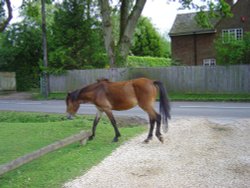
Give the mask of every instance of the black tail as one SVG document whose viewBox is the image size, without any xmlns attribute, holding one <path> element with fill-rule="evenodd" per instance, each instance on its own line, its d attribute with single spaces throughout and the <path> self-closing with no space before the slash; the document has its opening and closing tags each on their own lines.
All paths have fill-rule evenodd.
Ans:
<svg viewBox="0 0 250 188">
<path fill-rule="evenodd" d="M 167 92 L 162 82 L 158 81 L 154 81 L 154 83 L 159 89 L 160 99 L 160 103 L 159 110 L 162 117 L 162 122 L 164 126 L 163 127 L 163 131 L 166 132 L 167 132 L 168 128 L 168 119 L 170 119 L 171 118 L 170 113 L 170 102 L 168 98 Z"/>
</svg>

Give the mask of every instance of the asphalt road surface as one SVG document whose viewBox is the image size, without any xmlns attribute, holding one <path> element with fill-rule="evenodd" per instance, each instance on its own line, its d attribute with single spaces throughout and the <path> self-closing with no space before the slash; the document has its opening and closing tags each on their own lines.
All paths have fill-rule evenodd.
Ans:
<svg viewBox="0 0 250 188">
<path fill-rule="evenodd" d="M 220 118 L 227 118 L 231 119 L 240 118 L 250 118 L 250 103 L 213 102 L 171 102 L 171 112 L 172 118 L 185 117 L 185 116 L 192 117 Z M 22 100 L 0 100 L 0 110 L 17 111 L 37 112 L 60 113 L 65 113 L 66 108 L 65 101 L 61 100 L 48 100 L 44 101 Z M 147 118 L 147 114 L 142 111 L 139 107 L 132 108 L 134 109 L 123 111 L 114 111 L 114 115 L 125 116 L 137 116 L 143 118 Z M 96 114 L 96 109 L 94 105 L 88 104 L 82 104 L 78 113 L 81 114 Z M 157 102 L 156 107 L 158 111 L 158 104 Z"/>
</svg>

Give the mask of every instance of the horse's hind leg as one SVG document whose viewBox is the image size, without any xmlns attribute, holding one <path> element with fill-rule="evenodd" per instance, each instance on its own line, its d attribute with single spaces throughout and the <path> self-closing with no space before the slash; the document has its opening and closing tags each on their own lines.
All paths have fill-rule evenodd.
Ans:
<svg viewBox="0 0 250 188">
<path fill-rule="evenodd" d="M 157 113 L 155 111 L 152 107 L 150 110 L 147 110 L 149 116 L 150 122 L 150 127 L 147 139 L 143 142 L 146 143 L 147 143 L 152 139 L 153 135 L 153 134 L 155 123 L 155 121 L 157 125 L 156 130 L 156 136 L 163 144 L 164 140 L 162 136 L 160 131 L 161 125 L 161 116 Z"/>
<path fill-rule="evenodd" d="M 148 136 L 144 141 L 144 143 L 148 143 L 151 139 L 152 141 L 154 127 L 155 125 L 155 119 L 153 118 L 149 118 L 150 120 L 150 126 Z"/>
<path fill-rule="evenodd" d="M 164 140 L 160 131 L 161 125 L 161 115 L 157 114 L 156 122 L 157 122 L 156 132 L 156 136 L 163 144 Z"/>
</svg>

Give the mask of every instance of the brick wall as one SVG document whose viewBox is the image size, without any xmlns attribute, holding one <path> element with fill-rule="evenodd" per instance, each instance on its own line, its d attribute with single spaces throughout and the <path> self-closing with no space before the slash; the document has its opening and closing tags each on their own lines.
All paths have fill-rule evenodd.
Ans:
<svg viewBox="0 0 250 188">
<path fill-rule="evenodd" d="M 209 34 L 205 34 L 176 36 L 171 38 L 172 40 L 172 56 L 175 61 L 180 62 L 183 64 L 188 65 L 202 65 L 203 63 L 203 59 L 211 58 L 215 58 L 215 51 L 213 47 L 213 41 L 215 36 L 214 32 Z"/>
</svg>

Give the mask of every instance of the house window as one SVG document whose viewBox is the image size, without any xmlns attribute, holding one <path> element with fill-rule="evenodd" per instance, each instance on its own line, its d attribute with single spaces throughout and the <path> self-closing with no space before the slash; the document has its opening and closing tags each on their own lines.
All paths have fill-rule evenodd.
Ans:
<svg viewBox="0 0 250 188">
<path fill-rule="evenodd" d="M 234 29 L 226 29 L 222 30 L 222 37 L 224 42 L 228 42 L 232 40 L 241 40 L 243 37 L 243 29 L 241 28 L 236 28 Z"/>
<path fill-rule="evenodd" d="M 216 59 L 203 59 L 203 65 L 206 66 L 215 66 L 216 64 Z"/>
</svg>

